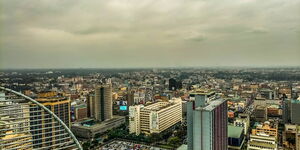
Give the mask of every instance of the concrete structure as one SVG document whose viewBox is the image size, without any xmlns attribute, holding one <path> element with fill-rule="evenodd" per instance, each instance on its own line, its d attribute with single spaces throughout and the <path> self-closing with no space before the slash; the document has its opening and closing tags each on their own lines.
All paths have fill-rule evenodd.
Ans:
<svg viewBox="0 0 300 150">
<path fill-rule="evenodd" d="M 8 114 L 1 112 L 0 119 L 0 149 L 16 149 L 24 147 L 24 149 L 22 150 L 30 150 L 33 148 L 32 145 L 32 134 L 30 133 L 29 126 L 24 124 L 22 120 L 16 119 L 12 117 Z M 27 111 L 28 116 L 29 116 L 29 112 Z"/>
<path fill-rule="evenodd" d="M 80 150 L 82 150 L 82 148 L 78 141 L 66 124 L 70 122 L 70 117 L 69 112 L 70 104 L 64 105 L 64 99 L 57 95 L 53 96 L 53 94 L 47 95 L 52 97 L 50 98 L 39 97 L 40 102 L 29 97 L 21 93 L 2 87 L 0 87 L 0 91 L 4 91 L 11 94 L 6 95 L 9 97 L 0 103 L 0 149 L 46 149 L 72 149 L 77 148 Z M 63 121 L 57 116 L 62 117 Z"/>
<path fill-rule="evenodd" d="M 244 135 L 247 135 L 250 125 L 250 116 L 247 114 L 239 114 L 238 118 L 236 118 L 236 120 L 234 122 L 234 126 L 238 127 L 242 127 L 244 132 Z"/>
<path fill-rule="evenodd" d="M 108 85 L 103 85 L 96 87 L 95 92 L 95 97 L 91 99 L 93 100 L 91 103 L 92 116 L 94 117 L 96 121 L 103 121 L 107 120 L 112 119 L 112 85 L 110 84 L 106 84 Z"/>
<path fill-rule="evenodd" d="M 74 112 L 75 120 L 82 120 L 86 118 L 87 118 L 87 106 L 82 104 L 80 105 L 78 105 L 74 106 Z"/>
<path fill-rule="evenodd" d="M 239 127 L 231 125 L 228 125 L 228 149 L 231 150 L 241 150 L 244 144 L 245 140 L 244 129 L 243 127 Z"/>
<path fill-rule="evenodd" d="M 291 100 L 291 123 L 300 125 L 300 100 Z"/>
<path fill-rule="evenodd" d="M 266 106 L 261 105 L 257 105 L 259 106 L 256 106 L 254 112 L 255 120 L 259 122 L 263 122 L 267 120 L 267 110 Z"/>
<path fill-rule="evenodd" d="M 64 137 L 57 136 L 61 133 L 59 133 L 60 129 L 56 128 L 56 124 L 52 124 L 50 123 L 54 121 L 47 115 L 42 115 L 47 112 L 41 111 L 40 110 L 39 106 L 35 104 L 31 104 L 30 111 L 30 115 L 33 116 L 38 115 L 42 116 L 40 118 L 32 117 L 31 116 L 30 129 L 32 130 L 36 130 L 38 131 L 36 131 L 32 133 L 33 137 L 33 139 L 39 139 L 41 134 L 46 137 L 54 137 L 51 139 L 43 139 L 35 141 L 36 147 L 46 146 L 58 144 L 55 142 L 59 140 Z M 54 97 L 49 97 L 37 98 L 36 101 L 37 101 L 46 107 L 59 117 L 65 124 L 66 126 L 70 128 L 71 124 L 70 109 L 70 100 L 64 97 L 56 96 Z M 44 130 L 39 130 L 37 129 L 40 129 L 41 128 L 48 128 Z M 42 119 L 43 121 L 42 122 L 37 119 Z M 39 145 L 39 144 L 43 144 L 44 145 Z"/>
<path fill-rule="evenodd" d="M 187 124 L 188 130 L 187 128 L 188 140 L 187 138 L 188 146 L 188 150 L 199 150 L 197 149 L 206 150 L 227 150 L 228 141 L 227 138 L 227 101 L 222 99 L 214 99 L 215 96 L 213 92 L 206 92 L 202 93 L 197 93 L 193 94 L 194 100 L 188 102 L 187 107 Z"/>
<path fill-rule="evenodd" d="M 292 149 L 299 150 L 300 148 L 300 125 L 285 124 L 285 129 L 282 135 L 283 139 L 282 138 L 284 148 L 287 149 Z"/>
<path fill-rule="evenodd" d="M 77 122 L 72 125 L 71 129 L 72 131 L 76 136 L 77 137 L 88 139 L 94 138 L 96 134 L 100 134 L 105 132 L 113 128 L 118 127 L 123 124 L 125 123 L 125 117 L 121 116 L 113 116 L 113 118 L 99 123 L 96 123 L 92 120 L 86 120 L 81 122 Z"/>
<path fill-rule="evenodd" d="M 273 123 L 272 125 L 270 122 L 266 121 L 265 123 L 257 125 L 255 129 L 252 129 L 252 132 L 250 136 L 250 140 L 248 141 L 248 145 L 247 149 L 250 150 L 259 150 L 263 149 L 274 150 L 278 150 L 277 145 L 278 131 L 277 124 Z"/>
<path fill-rule="evenodd" d="M 149 134 L 154 133 L 159 133 L 169 128 L 177 123 L 182 121 L 182 103 L 181 99 L 173 99 L 166 102 L 162 102 L 162 101 L 150 104 L 145 106 L 143 105 L 130 106 L 129 109 L 129 127 L 130 133 L 134 133 L 138 135 L 141 133 Z"/>
</svg>

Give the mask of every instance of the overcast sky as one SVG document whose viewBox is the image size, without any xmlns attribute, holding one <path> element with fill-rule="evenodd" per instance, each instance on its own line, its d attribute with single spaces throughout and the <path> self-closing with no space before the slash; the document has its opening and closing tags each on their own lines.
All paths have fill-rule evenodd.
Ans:
<svg viewBox="0 0 300 150">
<path fill-rule="evenodd" d="M 0 68 L 97 68 L 148 67 L 176 67 L 199 66 L 300 66 L 300 0 L 0 0 Z"/>
</svg>

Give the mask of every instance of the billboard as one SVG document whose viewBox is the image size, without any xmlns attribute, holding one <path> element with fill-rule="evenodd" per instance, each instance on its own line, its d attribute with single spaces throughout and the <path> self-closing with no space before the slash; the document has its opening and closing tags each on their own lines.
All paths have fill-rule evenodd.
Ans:
<svg viewBox="0 0 300 150">
<path fill-rule="evenodd" d="M 127 106 L 120 106 L 120 110 L 126 111 L 127 110 Z"/>
</svg>

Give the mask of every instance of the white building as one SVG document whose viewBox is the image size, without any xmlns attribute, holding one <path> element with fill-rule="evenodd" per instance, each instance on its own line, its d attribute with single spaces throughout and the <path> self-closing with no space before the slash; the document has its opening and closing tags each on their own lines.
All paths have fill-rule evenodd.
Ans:
<svg viewBox="0 0 300 150">
<path fill-rule="evenodd" d="M 182 103 L 181 99 L 171 99 L 173 100 L 165 101 L 161 101 L 147 105 L 146 106 L 142 105 L 130 106 L 129 109 L 129 127 L 130 133 L 135 133 L 138 135 L 141 133 L 149 134 L 154 133 L 159 133 L 169 128 L 177 123 L 182 121 Z"/>
</svg>

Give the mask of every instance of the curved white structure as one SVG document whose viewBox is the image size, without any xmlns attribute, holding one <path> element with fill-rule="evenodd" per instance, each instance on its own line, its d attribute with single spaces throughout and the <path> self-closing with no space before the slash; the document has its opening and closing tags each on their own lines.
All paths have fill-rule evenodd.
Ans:
<svg viewBox="0 0 300 150">
<path fill-rule="evenodd" d="M 54 113 L 46 107 L 40 103 L 33 99 L 25 95 L 7 88 L 0 87 L 0 106 L 0 149 L 8 149 L 17 150 L 21 149 L 25 150 L 38 149 L 76 149 L 83 150 L 80 144 L 67 125 Z"/>
</svg>

